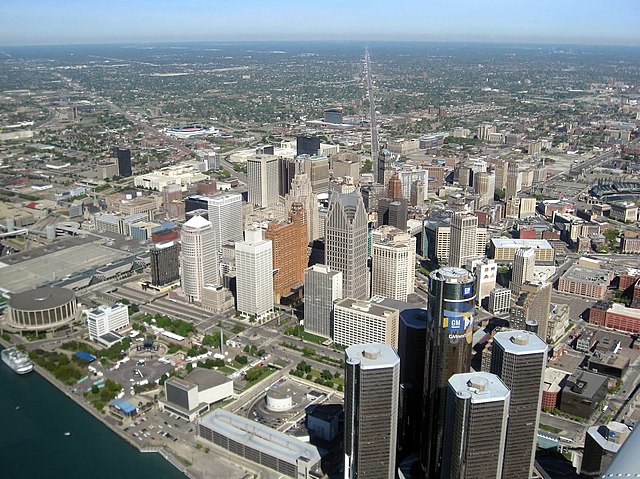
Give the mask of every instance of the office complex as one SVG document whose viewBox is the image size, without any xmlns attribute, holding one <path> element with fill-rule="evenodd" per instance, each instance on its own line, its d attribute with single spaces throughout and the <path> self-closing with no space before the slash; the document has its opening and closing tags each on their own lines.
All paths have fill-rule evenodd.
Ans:
<svg viewBox="0 0 640 479">
<path fill-rule="evenodd" d="M 510 309 L 510 326 L 514 329 L 526 329 L 527 322 L 528 323 L 537 325 L 536 331 L 543 340 L 547 341 L 552 288 L 551 283 L 544 283 L 536 282 L 534 283 L 525 283 L 520 287 L 520 291 Z"/>
<path fill-rule="evenodd" d="M 115 158 L 116 158 L 118 171 L 118 176 L 123 177 L 130 177 L 132 174 L 132 169 L 131 152 L 129 149 L 118 147 L 114 147 L 112 151 Z"/>
<path fill-rule="evenodd" d="M 453 213 L 451 220 L 451 230 L 449 260 L 449 265 L 458 268 L 462 267 L 466 264 L 466 260 L 472 258 L 480 256 L 479 254 L 477 241 L 478 219 L 475 215 L 463 213 Z"/>
<path fill-rule="evenodd" d="M 320 150 L 320 138 L 310 135 L 298 135 L 296 139 L 296 155 L 318 155 Z"/>
<path fill-rule="evenodd" d="M 201 302 L 202 288 L 207 285 L 219 285 L 218 262 L 218 257 L 215 245 L 215 234 L 211 223 L 200 216 L 194 216 L 181 227 L 181 280 L 182 290 L 190 302 Z"/>
<path fill-rule="evenodd" d="M 630 427 L 622 423 L 614 421 L 610 421 L 607 425 L 595 425 L 588 428 L 585 437 L 584 448 L 584 452 L 580 469 L 580 475 L 587 477 L 609 477 L 602 475 L 611 464 L 612 460 L 631 433 Z"/>
<path fill-rule="evenodd" d="M 261 228 L 250 228 L 245 231 L 245 239 L 235 243 L 237 295 L 237 309 L 243 316 L 253 318 L 260 321 L 273 312 L 273 274 L 272 241 L 267 239 L 263 239 Z"/>
<path fill-rule="evenodd" d="M 520 248 L 516 253 L 513 261 L 512 276 L 510 284 L 510 289 L 514 295 L 518 295 L 521 287 L 525 282 L 533 281 L 535 270 L 535 251 L 531 248 Z"/>
<path fill-rule="evenodd" d="M 523 176 L 521 171 L 513 170 L 515 171 L 508 171 L 507 175 L 505 193 L 505 199 L 510 199 L 516 197 L 518 192 L 522 189 L 522 178 Z"/>
<path fill-rule="evenodd" d="M 493 341 L 490 371 L 499 377 L 511 392 L 509 412 L 508 430 L 505 445 L 505 456 L 502 474 L 503 478 L 526 479 L 531 478 L 537 437 L 537 428 L 540 412 L 543 384 L 543 376 L 547 361 L 547 344 L 534 333 L 525 331 L 507 331 L 496 333 Z"/>
<path fill-rule="evenodd" d="M 387 198 L 392 199 L 398 199 L 404 197 L 403 193 L 402 184 L 401 180 L 397 172 L 393 173 L 389 180 L 387 187 Z"/>
<path fill-rule="evenodd" d="M 382 226 L 372 232 L 372 286 L 371 295 L 406 301 L 408 295 L 414 293 L 415 269 L 415 257 L 416 239 L 409 234 L 390 226 Z"/>
<path fill-rule="evenodd" d="M 425 356 L 425 372 L 423 420 L 420 454 L 423 471 L 427 477 L 439 477 L 441 465 L 447 382 L 452 375 L 469 372 L 470 368 L 475 305 L 475 279 L 473 274 L 464 269 L 451 267 L 444 267 L 430 273 L 429 277 L 427 338 Z"/>
<path fill-rule="evenodd" d="M 496 375 L 484 372 L 472 372 L 453 375 L 448 382 L 443 461 L 441 478 L 452 479 L 503 479 L 502 471 L 510 398 L 510 391 Z"/>
<path fill-rule="evenodd" d="M 342 298 L 342 273 L 338 271 L 332 271 L 328 266 L 320 264 L 316 264 L 304 270 L 304 323 L 305 331 L 328 338 L 332 337 L 332 318 L 334 301 Z"/>
<path fill-rule="evenodd" d="M 265 239 L 273 241 L 273 268 L 274 274 L 273 278 L 274 300 L 277 304 L 282 297 L 289 296 L 293 290 L 300 289 L 304 281 L 304 271 L 307 266 L 307 248 L 308 242 L 303 205 L 299 203 L 294 203 L 289 214 L 289 223 L 270 223 L 265 233 Z"/>
<path fill-rule="evenodd" d="M 151 285 L 155 286 L 164 286 L 180 279 L 180 265 L 178 244 L 172 240 L 167 242 L 157 243 L 150 248 Z"/>
<path fill-rule="evenodd" d="M 325 223 L 325 263 L 330 269 L 343 272 L 343 296 L 355 299 L 365 299 L 369 297 L 369 271 L 367 266 L 368 248 L 368 218 L 360 192 L 357 190 L 350 193 L 343 193 L 337 190 L 332 192 L 328 211 Z"/>
<path fill-rule="evenodd" d="M 518 250 L 525 248 L 532 248 L 535 253 L 536 264 L 540 264 L 553 265 L 555 260 L 555 251 L 551 245 L 547 240 L 529 239 L 515 239 L 500 237 L 502 238 L 491 238 L 489 245 L 489 256 L 494 259 L 499 263 L 509 263 L 513 261 Z"/>
<path fill-rule="evenodd" d="M 266 156 L 262 157 L 248 158 L 247 163 L 248 195 L 248 202 L 256 207 L 265 208 L 273 206 L 277 204 L 279 200 L 279 186 L 278 163 L 278 158 L 274 156 Z"/>
<path fill-rule="evenodd" d="M 377 208 L 378 218 L 378 226 L 387 225 L 395 227 L 403 231 L 407 230 L 407 200 L 403 198 L 392 199 L 382 198 L 378 202 Z"/>
<path fill-rule="evenodd" d="M 303 172 L 302 162 L 300 160 L 296 159 L 281 157 L 283 158 L 278 158 L 279 178 L 279 195 L 284 197 L 290 192 L 291 183 L 296 175 Z"/>
<path fill-rule="evenodd" d="M 119 303 L 108 306 L 100 306 L 89 311 L 87 315 L 87 325 L 90 338 L 95 341 L 99 341 L 101 337 L 113 331 L 117 331 L 129 327 L 129 314 L 127 305 Z"/>
<path fill-rule="evenodd" d="M 492 202 L 494 198 L 496 178 L 494 173 L 480 172 L 473 176 L 473 183 L 474 191 L 477 196 L 475 207 L 478 208 L 488 205 Z"/>
<path fill-rule="evenodd" d="M 398 343 L 399 310 L 379 304 L 373 300 L 356 300 L 352 298 L 345 298 L 334 302 L 333 325 L 333 340 L 338 344 L 344 346 L 367 342 L 385 343 L 397 349 Z"/>
<path fill-rule="evenodd" d="M 395 474 L 400 360 L 392 347 L 384 344 L 357 344 L 347 348 L 345 354 L 345 438 L 344 442 L 345 460 L 345 478 L 352 479 L 362 478 L 373 479 L 395 479 Z"/>
<path fill-rule="evenodd" d="M 375 158 L 376 160 L 373 165 L 375 182 L 386 187 L 390 178 L 392 171 L 391 169 L 392 165 L 392 156 L 389 150 L 384 147 Z"/>
</svg>

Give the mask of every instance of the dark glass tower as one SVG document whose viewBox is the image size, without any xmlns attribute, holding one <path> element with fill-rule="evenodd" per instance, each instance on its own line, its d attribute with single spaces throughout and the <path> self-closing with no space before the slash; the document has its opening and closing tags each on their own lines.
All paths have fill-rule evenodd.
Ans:
<svg viewBox="0 0 640 479">
<path fill-rule="evenodd" d="M 319 154 L 320 146 L 320 138 L 310 135 L 298 135 L 296 141 L 297 155 L 304 155 L 315 156 Z"/>
<path fill-rule="evenodd" d="M 171 242 L 159 243 L 153 246 L 150 250 L 150 258 L 152 285 L 157 286 L 163 286 L 176 281 L 180 278 L 179 271 L 180 264 L 179 259 L 179 249 L 177 243 L 170 241 Z"/>
<path fill-rule="evenodd" d="M 427 336 L 425 352 L 425 366 L 423 424 L 420 448 L 420 456 L 423 472 L 427 478 L 439 478 L 441 469 L 447 383 L 453 374 L 466 373 L 470 371 L 474 317 L 475 289 L 475 276 L 463 268 L 445 267 L 432 272 L 429 276 L 429 290 Z"/>
<path fill-rule="evenodd" d="M 115 147 L 113 150 L 113 155 L 117 160 L 118 171 L 118 175 L 122 177 L 131 177 L 132 173 L 131 150 L 119 147 Z"/>
</svg>

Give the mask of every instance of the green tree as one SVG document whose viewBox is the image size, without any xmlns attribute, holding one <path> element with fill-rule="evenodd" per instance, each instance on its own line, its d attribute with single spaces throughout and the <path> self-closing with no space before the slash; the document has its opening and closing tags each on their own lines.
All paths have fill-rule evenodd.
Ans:
<svg viewBox="0 0 640 479">
<path fill-rule="evenodd" d="M 237 355 L 236 354 L 235 359 L 239 364 L 245 365 L 248 364 L 248 360 L 247 356 L 241 355 Z"/>
</svg>

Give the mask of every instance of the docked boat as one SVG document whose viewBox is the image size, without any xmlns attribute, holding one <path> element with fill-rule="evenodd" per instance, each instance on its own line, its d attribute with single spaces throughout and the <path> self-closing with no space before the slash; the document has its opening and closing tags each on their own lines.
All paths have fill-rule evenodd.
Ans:
<svg viewBox="0 0 640 479">
<path fill-rule="evenodd" d="M 0 354 L 3 362 L 15 372 L 18 374 L 25 374 L 31 372 L 33 369 L 33 363 L 27 354 L 14 347 L 11 348 L 3 349 Z"/>
</svg>

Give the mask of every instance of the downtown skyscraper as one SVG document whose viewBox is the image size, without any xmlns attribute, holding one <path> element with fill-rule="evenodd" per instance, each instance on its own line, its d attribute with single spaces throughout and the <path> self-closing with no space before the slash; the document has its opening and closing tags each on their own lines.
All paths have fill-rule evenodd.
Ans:
<svg viewBox="0 0 640 479">
<path fill-rule="evenodd" d="M 359 190 L 345 193 L 335 189 L 331 194 L 330 202 L 325 225 L 325 264 L 333 270 L 343 272 L 343 298 L 367 299 L 369 295 L 369 270 L 367 266 L 368 252 L 368 216 Z"/>
<path fill-rule="evenodd" d="M 200 302 L 202 298 L 202 290 L 204 286 L 214 286 L 219 284 L 218 263 L 218 255 L 216 250 L 215 235 L 212 224 L 200 216 L 194 216 L 181 227 L 181 280 L 182 290 L 190 302 Z"/>
<path fill-rule="evenodd" d="M 449 265 L 458 268 L 463 267 L 467 259 L 479 257 L 477 232 L 478 226 L 478 219 L 474 214 L 458 213 L 454 213 L 451 218 L 451 231 L 450 242 Z"/>
<path fill-rule="evenodd" d="M 423 423 L 420 448 L 420 458 L 424 475 L 429 478 L 439 478 L 442 465 L 443 442 L 447 381 L 455 374 L 466 373 L 470 371 L 475 304 L 475 276 L 464 268 L 444 267 L 429 273 L 427 336 L 425 355 L 425 378 L 423 396 Z"/>
</svg>

